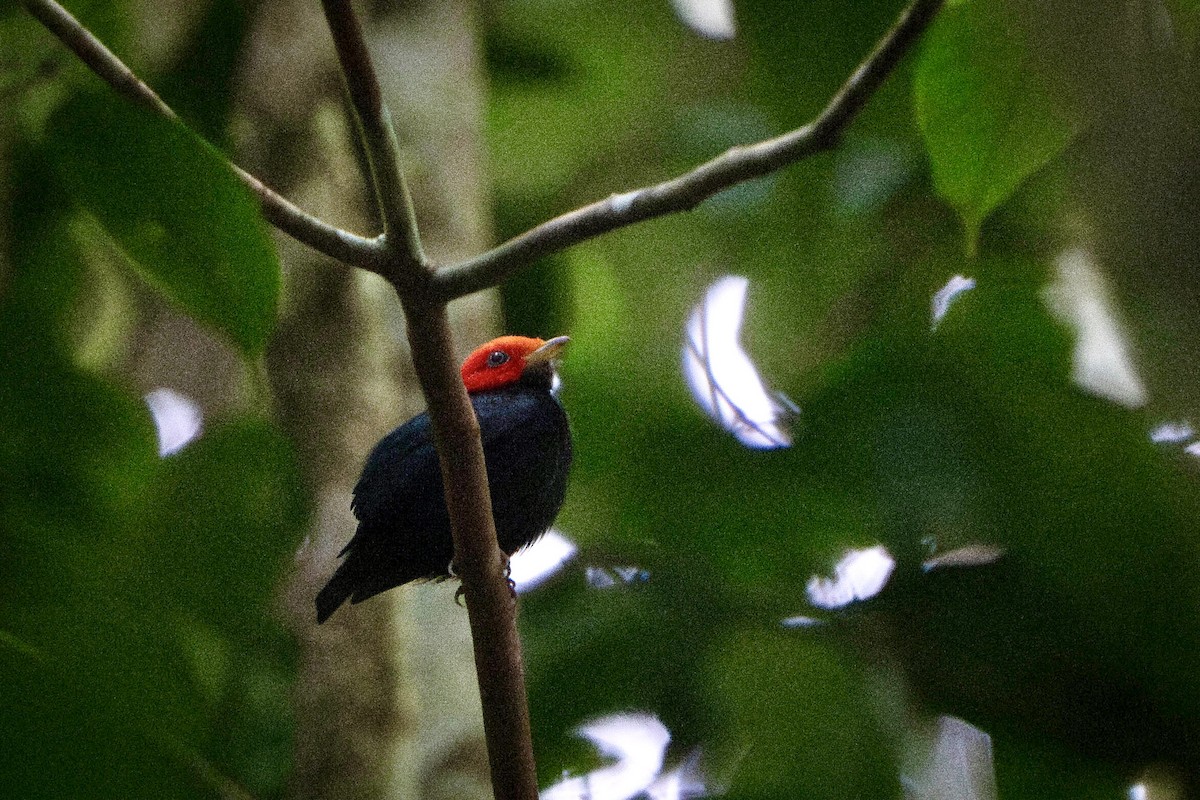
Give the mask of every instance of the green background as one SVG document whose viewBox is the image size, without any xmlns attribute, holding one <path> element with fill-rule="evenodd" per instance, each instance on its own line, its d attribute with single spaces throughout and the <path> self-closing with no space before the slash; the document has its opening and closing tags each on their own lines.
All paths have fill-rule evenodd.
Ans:
<svg viewBox="0 0 1200 800">
<path fill-rule="evenodd" d="M 672 764 L 698 749 L 712 786 L 734 797 L 899 797 L 904 744 L 894 724 L 903 709 L 960 715 L 993 735 L 1002 797 L 1118 797 L 1144 765 L 1195 765 L 1200 735 L 1200 556 L 1195 458 L 1148 440 L 1155 424 L 1195 417 L 1197 124 L 1193 2 L 1141 14 L 1114 0 L 1075 10 L 1033 0 L 962 0 L 947 9 L 834 151 L 720 195 L 689 213 L 643 224 L 546 259 L 502 288 L 509 332 L 573 337 L 562 396 L 572 418 L 578 460 L 560 526 L 582 549 L 561 577 L 521 601 L 534 731 L 543 785 L 597 760 L 570 732 L 585 719 L 626 709 L 656 712 L 673 733 Z M 0 783 L 7 797 L 217 796 L 225 774 L 260 798 L 284 794 L 291 755 L 294 644 L 268 611 L 271 594 L 304 533 L 309 507 L 290 442 L 261 415 L 216 421 L 182 454 L 159 460 L 147 408 L 86 358 L 108 337 L 86 253 L 108 247 L 146 283 L 227 339 L 253 366 L 269 338 L 279 298 L 279 265 L 263 222 L 212 146 L 115 98 L 24 15 L 6 10 L 0 40 L 17 42 L 0 75 L 15 112 L 3 124 L 7 246 L 0 282 L 0 659 Z M 525 0 L 485 6 L 479 17 L 488 72 L 487 147 L 499 239 L 580 204 L 670 177 L 730 146 L 791 130 L 814 116 L 899 13 L 896 2 L 736 2 L 737 39 L 707 42 L 679 24 L 667 2 L 593 3 Z M 703 417 L 688 395 L 679 367 L 685 317 L 711 280 L 729 272 L 750 277 L 745 343 L 769 382 L 803 407 L 790 450 L 751 452 Z M 1088 395 L 1070 383 L 1073 336 L 1043 301 L 1061 252 L 1088 250 L 1109 280 L 1152 402 L 1134 411 Z M 226 145 L 232 68 L 248 16 L 218 2 L 172 70 L 149 77 L 195 132 Z M 849 549 L 884 543 L 899 560 L 895 578 L 880 596 L 801 631 L 780 620 L 809 610 L 804 587 Z M 928 551 L 984 543 L 1006 550 L 995 566 L 922 573 Z M 131 5 L 74 8 L 118 51 L 129 36 Z M 957 272 L 978 282 L 931 331 L 930 295 Z M 604 590 L 588 588 L 585 567 L 640 566 L 650 578 Z"/>
</svg>

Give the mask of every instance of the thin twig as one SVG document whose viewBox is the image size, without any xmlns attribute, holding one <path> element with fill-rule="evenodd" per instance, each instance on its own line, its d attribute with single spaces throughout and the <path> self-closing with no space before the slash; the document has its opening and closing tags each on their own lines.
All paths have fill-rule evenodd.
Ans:
<svg viewBox="0 0 1200 800">
<path fill-rule="evenodd" d="M 413 204 L 400 165 L 399 147 L 389 111 L 383 97 L 358 19 L 349 0 L 323 0 L 322 4 L 335 46 L 370 167 L 372 184 L 376 191 L 389 253 L 402 260 L 387 278 L 411 280 L 417 272 L 427 269 L 420 241 Z"/>
<path fill-rule="evenodd" d="M 332 226 L 305 212 L 266 186 L 260 179 L 231 163 L 233 171 L 259 201 L 264 217 L 275 227 L 316 250 L 340 261 L 376 272 L 380 271 L 381 242 L 377 239 L 363 237 Z M 93 71 L 121 95 L 172 120 L 178 120 L 177 115 L 152 89 L 143 82 L 114 54 L 63 7 L 53 0 L 23 0 L 27 9 Z"/>
<path fill-rule="evenodd" d="M 737 147 L 681 176 L 658 184 L 609 197 L 549 220 L 481 255 L 437 272 L 434 284 L 439 297 L 449 300 L 502 283 L 508 276 L 541 258 L 598 236 L 638 222 L 693 209 L 704 200 L 735 185 L 765 175 L 804 158 L 834 147 L 849 124 L 930 24 L 945 0 L 914 0 L 865 61 L 853 73 L 816 118 L 801 128 L 759 143 Z"/>
</svg>

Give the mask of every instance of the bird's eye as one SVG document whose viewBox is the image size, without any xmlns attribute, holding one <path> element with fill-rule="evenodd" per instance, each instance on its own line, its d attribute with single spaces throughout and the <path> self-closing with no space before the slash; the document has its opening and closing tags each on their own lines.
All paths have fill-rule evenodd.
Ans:
<svg viewBox="0 0 1200 800">
<path fill-rule="evenodd" d="M 509 356 L 506 352 L 497 350 L 489 354 L 486 362 L 488 367 L 497 367 L 502 365 L 509 361 Z"/>
</svg>

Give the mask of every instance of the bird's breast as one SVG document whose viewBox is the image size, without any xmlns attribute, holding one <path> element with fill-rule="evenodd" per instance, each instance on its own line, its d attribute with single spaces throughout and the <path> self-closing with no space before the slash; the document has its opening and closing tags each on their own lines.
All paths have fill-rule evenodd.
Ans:
<svg viewBox="0 0 1200 800">
<path fill-rule="evenodd" d="M 502 549 L 511 553 L 540 536 L 553 521 L 564 500 L 572 456 L 570 434 L 566 414 L 558 400 L 548 390 L 518 389 L 482 394 L 471 398 L 480 424 L 497 533 Z"/>
</svg>

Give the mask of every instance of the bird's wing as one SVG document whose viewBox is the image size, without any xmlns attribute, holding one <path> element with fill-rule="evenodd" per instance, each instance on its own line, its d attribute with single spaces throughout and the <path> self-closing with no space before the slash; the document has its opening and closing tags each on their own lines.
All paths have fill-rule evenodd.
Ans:
<svg viewBox="0 0 1200 800">
<path fill-rule="evenodd" d="M 420 414 L 394 430 L 378 443 L 369 456 L 354 491 L 351 507 L 360 523 L 359 531 L 342 552 L 346 552 L 363 544 L 355 538 L 372 535 L 371 531 L 394 531 L 397 521 L 412 519 L 414 509 L 441 507 L 442 486 L 437 454 L 433 444 L 431 425 L 427 414 Z M 537 399 L 511 393 L 483 393 L 470 397 L 479 421 L 484 448 L 490 451 L 496 442 L 508 440 L 528 417 L 523 406 L 536 404 Z M 533 447 L 518 447 L 517 450 L 529 450 L 528 457 L 537 455 Z M 505 456 L 511 460 L 513 454 L 506 449 Z"/>
<path fill-rule="evenodd" d="M 406 497 L 419 493 L 432 475 L 437 475 L 437 455 L 433 445 L 430 423 L 427 415 L 423 413 L 413 418 L 387 435 L 377 444 L 368 457 L 361 475 L 353 491 L 352 508 L 359 521 L 369 521 L 388 515 L 393 517 Z"/>
</svg>

